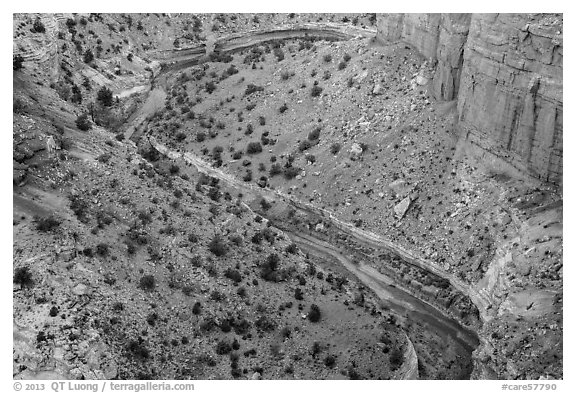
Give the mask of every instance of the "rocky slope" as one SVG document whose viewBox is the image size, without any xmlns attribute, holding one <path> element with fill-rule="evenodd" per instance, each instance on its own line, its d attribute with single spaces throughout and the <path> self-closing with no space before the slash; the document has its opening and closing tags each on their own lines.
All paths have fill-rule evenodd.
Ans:
<svg viewBox="0 0 576 393">
<path fill-rule="evenodd" d="M 431 305 L 444 302 L 449 313 L 462 311 L 441 277 L 468 295 L 478 309 L 482 325 L 475 326 L 482 342 L 473 359 L 475 378 L 558 378 L 562 376 L 562 194 L 535 179 L 506 175 L 513 167 L 507 164 L 494 171 L 490 151 L 527 173 L 514 157 L 519 138 L 502 154 L 491 132 L 476 127 L 472 109 L 490 99 L 478 94 L 478 75 L 468 102 L 461 101 L 474 66 L 501 75 L 504 63 L 479 59 L 467 65 L 472 37 L 491 51 L 507 50 L 483 35 L 519 21 L 470 15 L 400 15 L 380 17 L 379 36 L 411 43 L 417 51 L 401 43 L 383 46 L 368 38 L 329 42 L 306 37 L 288 40 L 267 32 L 287 26 L 333 23 L 333 16 L 272 14 L 258 17 L 226 15 L 89 14 L 40 16 L 47 33 L 28 32 L 37 15 L 15 15 L 15 53 L 24 56 L 24 68 L 14 72 L 14 232 L 15 268 L 29 266 L 34 278 L 51 285 L 21 289 L 15 284 L 16 317 L 15 336 L 22 338 L 14 373 L 22 377 L 60 370 L 52 361 L 73 361 L 62 368 L 93 379 L 90 368 L 125 377 L 154 371 L 156 376 L 191 376 L 174 367 L 182 358 L 146 369 L 135 364 L 122 369 L 88 359 L 85 344 L 75 346 L 76 337 L 64 338 L 69 318 L 62 316 L 62 326 L 46 311 L 46 300 L 56 307 L 91 311 L 108 310 L 96 295 L 89 306 L 73 304 L 87 296 L 71 292 L 78 283 L 105 282 L 94 287 L 123 298 L 134 293 L 138 301 L 128 301 L 122 318 L 109 313 L 114 331 L 137 325 L 152 298 L 135 286 L 140 275 L 131 267 L 113 285 L 106 282 L 115 269 L 134 264 L 155 275 L 159 283 L 156 307 L 171 306 L 180 293 L 165 285 L 174 274 L 198 275 L 205 267 L 191 266 L 177 255 L 189 250 L 214 259 L 204 248 L 215 228 L 256 226 L 247 213 L 244 221 L 227 211 L 248 202 L 249 194 L 215 202 L 197 172 L 181 165 L 180 175 L 166 174 L 169 160 L 154 161 L 152 167 L 139 157 L 131 141 L 157 140 L 186 157 L 201 157 L 215 171 L 221 167 L 232 181 L 266 193 L 286 195 L 324 216 L 296 215 L 283 223 L 336 245 L 371 278 L 384 275 Z M 402 370 L 378 375 L 367 367 L 356 371 L 366 378 L 414 376 L 414 364 L 420 378 L 467 378 L 471 367 L 430 337 L 435 332 L 405 315 L 408 346 L 398 343 L 406 361 Z M 152 240 L 174 263 L 155 263 L 156 248 L 141 248 L 135 256 L 125 255 L 130 245 L 113 244 L 109 258 L 84 255 L 82 250 L 124 235 L 126 217 L 133 217 L 132 205 L 163 212 L 147 230 Z M 52 239 L 80 234 L 79 248 L 65 263 L 41 252 L 51 249 Z M 156 323 L 142 338 L 156 360 L 171 352 L 160 339 L 173 326 Z M 88 197 L 98 226 L 83 223 L 70 213 L 70 190 Z M 53 213 L 66 218 L 55 234 L 38 236 L 32 218 Z M 101 343 L 100 323 L 90 318 L 80 322 L 80 342 Z M 195 245 L 187 243 L 184 232 L 190 220 L 189 209 L 208 229 Z M 262 378 L 289 377 L 275 357 L 269 359 L 266 339 L 257 358 L 272 363 Z M 281 213 L 278 202 L 256 200 L 249 208 L 267 219 Z M 498 95 L 521 93 L 529 69 L 514 74 L 519 86 L 497 83 Z M 247 241 L 228 258 L 215 258 L 224 268 L 238 256 L 272 250 L 255 248 Z M 219 336 L 199 337 L 191 330 L 192 350 L 211 351 Z M 204 372 L 191 363 L 192 376 L 230 377 L 226 362 Z M 74 119 L 83 112 L 93 112 L 98 109 L 92 131 L 80 132 Z M 96 92 L 106 85 L 118 99 L 111 107 L 99 108 Z M 551 91 L 541 79 L 530 95 L 539 114 L 543 95 Z M 225 285 L 226 279 L 203 279 L 197 298 L 208 297 L 212 285 Z M 116 203 L 119 185 L 134 192 L 127 207 Z M 219 42 L 235 44 L 214 57 L 203 55 Z M 107 345 L 122 353 L 124 337 L 113 335 Z M 116 213 L 112 225 L 100 225 L 102 209 Z M 310 276 L 310 298 L 327 285 Z M 196 198 L 178 193 L 197 180 Z M 262 366 L 250 359 L 246 365 L 246 378 Z M 331 236 L 339 228 L 353 235 L 370 234 L 370 243 L 362 236 Z M 239 305 L 233 291 L 226 294 L 225 307 Z M 204 304 L 219 315 L 219 302 L 206 298 Z M 402 262 L 379 251 L 380 244 L 397 253 Z M 338 265 L 309 254 L 313 264 Z M 366 345 L 377 340 L 367 323 Z M 242 266 L 246 278 L 260 264 Z M 82 59 L 88 48 L 96 54 L 90 63 Z M 34 44 L 38 54 L 28 57 L 24 48 Z M 357 360 L 338 355 L 337 366 Z M 306 377 L 307 368 L 295 369 L 294 377 Z M 222 194 L 236 195 L 238 190 L 226 189 L 221 179 Z M 125 120 L 117 127 L 103 115 Z M 270 283 L 271 292 L 292 287 Z M 132 287 L 119 291 L 125 279 L 132 280 Z M 323 377 L 336 376 L 336 369 L 325 369 Z M 55 51 L 40 53 L 56 39 Z M 298 266 L 303 255 L 287 257 Z M 354 279 L 341 265 L 338 274 Z M 539 29 L 548 19 L 537 16 Z M 202 32 L 193 34 L 198 19 Z M 185 318 L 177 329 L 188 329 Z M 194 68 L 188 62 L 203 57 Z M 409 356 L 412 341 L 416 357 Z M 248 149 L 255 142 L 261 151 Z M 484 75 L 483 86 L 492 82 Z"/>
<path fill-rule="evenodd" d="M 563 15 L 553 14 L 384 14 L 378 16 L 378 37 L 386 41 L 405 41 L 436 65 L 431 88 L 433 95 L 440 100 L 458 100 L 459 125 L 463 135 L 471 145 L 471 152 L 479 152 L 485 162 L 501 171 L 511 170 L 530 175 L 554 184 L 562 184 L 562 141 L 563 109 L 562 87 L 563 41 Z"/>
</svg>

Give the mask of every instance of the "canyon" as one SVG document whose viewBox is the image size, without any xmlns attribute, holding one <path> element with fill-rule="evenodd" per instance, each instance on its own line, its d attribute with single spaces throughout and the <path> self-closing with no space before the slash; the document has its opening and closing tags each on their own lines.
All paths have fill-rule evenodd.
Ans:
<svg viewBox="0 0 576 393">
<path fill-rule="evenodd" d="M 435 65 L 432 80 L 432 92 L 437 99 L 447 101 L 456 100 L 462 137 L 471 145 L 471 150 L 496 167 L 509 164 L 517 171 L 560 186 L 562 181 L 563 55 L 563 41 L 562 14 L 383 14 L 378 17 L 378 38 L 387 41 L 402 41 L 412 46 Z"/>
<path fill-rule="evenodd" d="M 208 229 L 199 242 L 207 245 L 206 234 L 214 232 L 240 247 L 230 256 L 217 261 L 239 269 L 242 255 L 261 255 L 263 246 L 242 246 L 237 237 L 247 237 L 253 225 L 274 230 L 283 247 L 300 250 L 297 255 L 283 254 L 294 267 L 281 270 L 283 279 L 261 288 L 274 299 L 313 270 L 320 269 L 337 277 L 336 300 L 343 295 L 348 311 L 365 309 L 360 337 L 379 358 L 382 345 L 403 355 L 399 369 L 391 355 L 378 378 L 470 378 L 535 379 L 562 378 L 562 15 L 502 14 L 367 14 L 361 27 L 334 16 L 263 14 L 256 18 L 202 15 L 203 23 L 215 23 L 204 39 L 185 45 L 171 45 L 169 30 L 188 23 L 187 15 L 92 16 L 88 25 L 95 29 L 125 22 L 137 20 L 146 27 L 132 30 L 121 55 L 134 54 L 129 63 L 112 53 L 100 57 L 97 68 L 63 57 L 53 40 L 75 21 L 89 15 L 41 16 L 49 34 L 38 40 L 15 40 L 25 60 L 24 74 L 15 73 L 15 89 L 26 108 L 15 113 L 15 266 L 31 266 L 50 283 L 55 270 L 71 269 L 80 278 L 88 271 L 108 283 L 111 270 L 130 283 L 136 265 L 157 277 L 193 274 L 202 290 L 191 291 L 209 307 L 208 291 L 229 286 L 212 277 L 212 255 L 184 239 L 191 215 L 178 207 L 183 203 L 204 219 Z M 67 213 L 65 198 L 73 202 L 90 189 L 98 210 L 107 197 L 122 204 L 135 198 L 151 213 L 161 206 L 160 220 L 171 222 L 166 228 L 148 227 L 166 259 L 179 261 L 166 265 L 151 246 L 138 251 L 138 259 L 123 255 L 122 247 L 112 247 L 112 260 L 79 255 L 80 244 L 58 236 L 51 240 L 75 255 L 66 267 L 37 252 L 50 244 L 47 239 L 33 240 L 28 215 L 66 215 L 66 228 L 90 242 L 82 222 Z M 33 329 L 43 318 L 25 297 L 29 290 L 16 292 L 20 306 L 15 331 L 20 377 L 40 377 L 50 373 L 100 378 L 152 373 L 137 356 L 122 370 L 103 355 L 108 348 L 123 357 L 122 336 L 108 335 L 117 328 L 94 322 L 83 328 L 89 335 L 90 370 L 65 364 L 77 348 L 58 337 L 55 350 L 38 341 L 44 355 L 23 356 L 33 345 Z M 116 103 L 111 110 L 92 106 L 93 131 L 77 132 L 73 118 L 84 110 L 42 84 L 61 80 L 69 65 L 71 80 L 113 88 Z M 137 225 L 121 236 L 133 212 L 112 204 L 114 228 L 101 225 L 100 212 L 92 235 L 132 237 Z M 364 358 L 345 354 L 343 346 L 334 348 L 344 377 L 376 377 Z M 271 343 L 273 361 L 262 356 L 268 378 L 291 378 L 295 365 L 282 362 L 285 344 Z M 224 378 L 220 363 L 210 375 L 195 369 L 204 359 L 185 370 L 154 364 L 154 377 L 197 375 Z M 43 145 L 53 126 L 74 142 L 66 149 L 61 136 L 55 136 L 61 156 L 55 159 Z M 256 123 L 265 151 L 237 155 L 236 144 L 248 143 Z M 113 282 L 109 290 L 95 289 L 90 310 L 106 309 L 104 298 L 121 293 Z M 278 161 L 297 170 L 292 177 L 264 176 L 268 164 Z M 110 319 L 128 324 L 146 309 L 144 297 L 127 304 L 131 314 Z M 334 289 L 310 276 L 315 284 L 305 294 L 327 300 Z M 325 68 L 318 99 L 304 91 L 319 69 Z M 155 325 L 149 321 L 151 338 L 139 337 L 141 345 L 157 349 Z M 209 261 L 205 266 L 188 266 L 189 248 Z M 154 304 L 173 304 L 174 293 L 161 288 Z M 60 293 L 68 285 L 90 302 L 72 275 L 63 287 L 49 283 Z M 331 330 L 358 329 L 355 324 L 327 319 Z M 212 345 L 217 336 L 205 338 L 196 330 L 193 346 Z M 251 361 L 243 373 L 261 377 L 264 369 Z M 324 376 L 334 377 L 332 353 L 325 358 Z M 169 203 L 175 182 L 188 196 Z M 77 301 L 55 297 L 51 303 L 77 308 Z M 220 19 L 228 19 L 230 32 L 219 32 L 213 28 Z M 379 343 L 366 332 L 374 328 L 386 330 Z M 226 291 L 231 306 L 251 307 Z M 58 367 L 43 367 L 29 359 L 43 357 Z M 255 262 L 240 269 L 246 277 L 263 262 Z M 212 310 L 218 323 L 225 320 L 217 301 Z M 315 121 L 322 138 L 305 135 Z M 296 370 L 300 378 L 316 367 L 310 364 Z M 330 310 L 340 310 L 337 302 L 320 304 Z M 290 354 L 290 360 L 309 356 L 302 351 Z M 146 43 L 150 31 L 156 31 L 155 44 Z M 232 121 L 245 136 L 231 134 Z M 186 184 L 196 180 L 196 192 L 187 191 Z M 232 377 L 240 377 L 236 367 L 232 352 Z M 258 167 L 259 181 L 252 181 L 252 168 Z M 276 325 L 284 323 L 282 302 Z M 115 190 L 114 178 L 127 183 Z M 441 342 L 448 343 L 440 361 Z M 272 241 L 265 251 L 279 250 Z M 333 68 L 331 59 L 345 59 Z M 153 264 L 138 260 L 147 254 Z M 177 331 L 190 329 L 175 322 Z M 301 333 L 310 327 L 298 324 Z"/>
</svg>

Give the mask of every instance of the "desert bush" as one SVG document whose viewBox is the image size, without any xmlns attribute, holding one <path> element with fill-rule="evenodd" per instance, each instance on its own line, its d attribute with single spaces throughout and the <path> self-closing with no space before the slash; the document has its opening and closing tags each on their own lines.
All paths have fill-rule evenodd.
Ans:
<svg viewBox="0 0 576 393">
<path fill-rule="evenodd" d="M 104 153 L 97 157 L 97 161 L 98 161 L 101 163 L 107 163 L 110 159 L 112 156 L 113 155 L 109 152 L 105 153 Z"/>
<path fill-rule="evenodd" d="M 231 66 L 226 69 L 226 73 L 230 76 L 234 75 L 234 74 L 238 73 L 238 69 L 233 65 L 229 65 Z"/>
<path fill-rule="evenodd" d="M 196 135 L 196 138 L 197 142 L 203 142 L 206 138 L 206 133 L 202 131 L 198 131 Z"/>
<path fill-rule="evenodd" d="M 290 180 L 296 177 L 301 171 L 301 169 L 297 167 L 289 166 L 290 167 L 285 167 L 283 172 L 284 176 L 287 180 Z"/>
<path fill-rule="evenodd" d="M 32 274 L 29 267 L 28 266 L 24 266 L 15 269 L 13 277 L 13 283 L 21 286 L 22 287 L 27 287 L 32 285 L 33 283 Z"/>
<path fill-rule="evenodd" d="M 232 350 L 231 344 L 224 340 L 220 340 L 217 344 L 215 350 L 215 352 L 219 355 L 225 355 L 231 352 Z"/>
<path fill-rule="evenodd" d="M 61 222 L 56 218 L 53 216 L 44 217 L 40 217 L 36 216 L 34 220 L 36 224 L 36 229 L 41 232 L 48 232 L 52 231 L 60 226 Z"/>
<path fill-rule="evenodd" d="M 327 355 L 324 360 L 324 365 L 330 368 L 333 368 L 336 362 L 336 357 L 333 355 Z"/>
<path fill-rule="evenodd" d="M 288 245 L 285 250 L 289 253 L 292 254 L 296 254 L 298 252 L 298 248 L 296 244 L 294 243 L 292 243 Z"/>
<path fill-rule="evenodd" d="M 222 301 L 226 299 L 226 295 L 221 292 L 217 290 L 213 290 L 210 295 L 210 299 L 214 301 L 218 302 Z"/>
<path fill-rule="evenodd" d="M 346 63 L 347 62 L 351 60 L 351 58 L 350 54 L 346 53 L 345 53 L 343 57 L 343 59 Z"/>
<path fill-rule="evenodd" d="M 271 253 L 264 262 L 260 264 L 260 274 L 263 279 L 267 281 L 271 281 L 276 282 L 278 278 L 277 270 L 280 260 L 279 255 L 275 253 Z"/>
<path fill-rule="evenodd" d="M 242 298 L 246 297 L 247 293 L 247 292 L 245 287 L 240 287 L 239 289 L 238 287 L 237 294 Z"/>
<path fill-rule="evenodd" d="M 78 129 L 82 131 L 87 131 L 91 129 L 92 125 L 86 113 L 82 113 L 84 114 L 79 115 L 76 120 L 75 123 Z"/>
<path fill-rule="evenodd" d="M 294 72 L 284 71 L 281 74 L 281 79 L 283 80 L 287 80 L 292 76 L 294 76 Z"/>
<path fill-rule="evenodd" d="M 152 275 L 146 275 L 142 277 L 141 278 L 139 284 L 140 288 L 147 291 L 151 291 L 155 289 L 156 285 L 155 277 Z"/>
<path fill-rule="evenodd" d="M 24 58 L 19 54 L 13 56 L 13 71 L 17 71 L 23 68 L 23 66 Z"/>
<path fill-rule="evenodd" d="M 269 173 L 271 177 L 278 175 L 282 173 L 282 168 L 280 164 L 278 163 L 274 163 L 271 167 Z"/>
<path fill-rule="evenodd" d="M 109 245 L 105 243 L 99 243 L 96 247 L 96 254 L 102 257 L 105 257 L 109 255 Z"/>
<path fill-rule="evenodd" d="M 278 47 L 274 49 L 274 54 L 279 62 L 283 61 L 285 57 L 283 50 L 279 47 Z"/>
<path fill-rule="evenodd" d="M 337 142 L 336 142 L 331 145 L 330 150 L 333 155 L 335 155 L 339 152 L 341 148 L 341 144 Z"/>
<path fill-rule="evenodd" d="M 262 144 L 261 146 L 260 142 L 251 142 L 247 145 L 246 152 L 249 154 L 254 154 L 261 153 L 262 151 Z"/>
<path fill-rule="evenodd" d="M 210 94 L 212 94 L 214 90 L 215 92 L 216 86 L 216 84 L 212 81 L 210 81 L 205 84 L 205 90 Z"/>
<path fill-rule="evenodd" d="M 318 140 L 321 132 L 321 128 L 319 127 L 315 127 L 308 135 L 308 140 L 313 141 Z"/>
<path fill-rule="evenodd" d="M 243 93 L 247 96 L 260 91 L 264 91 L 264 89 L 262 86 L 258 86 L 253 84 L 248 84 L 245 90 L 245 93 Z"/>
<path fill-rule="evenodd" d="M 404 357 L 403 353 L 400 349 L 396 348 L 391 351 L 389 359 L 391 372 L 392 371 L 394 371 L 400 368 L 400 367 L 404 361 Z"/>
<path fill-rule="evenodd" d="M 323 90 L 323 88 L 315 84 L 311 90 L 311 95 L 312 97 L 316 97 L 320 96 Z"/>
<path fill-rule="evenodd" d="M 305 141 L 301 141 L 298 146 L 298 150 L 301 152 L 307 150 L 313 146 L 312 142 L 311 142 L 308 140 L 303 140 Z"/>
<path fill-rule="evenodd" d="M 247 170 L 246 174 L 243 176 L 243 180 L 244 182 L 248 182 L 252 181 L 253 177 L 253 174 L 251 170 Z"/>
<path fill-rule="evenodd" d="M 316 323 L 320 321 L 321 316 L 321 312 L 319 308 L 316 304 L 312 304 L 308 313 L 307 317 L 311 322 Z"/>
<path fill-rule="evenodd" d="M 97 96 L 97 100 L 103 105 L 107 107 L 109 107 L 113 105 L 113 95 L 111 90 L 105 86 L 104 86 L 98 91 Z"/>
<path fill-rule="evenodd" d="M 281 114 L 285 112 L 288 108 L 287 104 L 285 102 L 279 109 L 279 113 L 281 113 Z"/>
<path fill-rule="evenodd" d="M 224 276 L 228 278 L 237 283 L 241 282 L 242 281 L 242 277 L 241 274 L 238 270 L 229 268 L 224 272 Z"/>
<path fill-rule="evenodd" d="M 34 22 L 33 24 L 33 28 L 31 30 L 32 32 L 37 33 L 44 33 L 46 30 L 44 25 L 41 21 L 39 17 L 37 17 Z"/>
<path fill-rule="evenodd" d="M 221 236 L 217 234 L 213 238 L 208 245 L 208 248 L 210 252 L 211 252 L 218 257 L 223 256 L 227 253 L 227 246 L 225 241 Z"/>
<path fill-rule="evenodd" d="M 326 54 L 325 56 L 324 54 L 323 60 L 324 58 L 324 62 L 328 63 L 332 61 L 332 56 L 330 54 Z"/>
<path fill-rule="evenodd" d="M 84 63 L 88 64 L 92 62 L 94 60 L 94 56 L 91 50 L 89 49 L 88 49 L 84 52 L 83 57 L 83 59 Z"/>
<path fill-rule="evenodd" d="M 296 288 L 295 291 L 294 296 L 296 300 L 303 300 L 303 293 L 301 289 L 300 288 Z"/>
<path fill-rule="evenodd" d="M 347 63 L 343 61 L 339 63 L 338 66 L 338 70 L 342 70 L 346 68 L 347 64 Z"/>
<path fill-rule="evenodd" d="M 127 354 L 139 360 L 144 360 L 150 358 L 150 351 L 145 346 L 142 341 L 130 340 L 126 347 L 127 351 Z"/>
</svg>

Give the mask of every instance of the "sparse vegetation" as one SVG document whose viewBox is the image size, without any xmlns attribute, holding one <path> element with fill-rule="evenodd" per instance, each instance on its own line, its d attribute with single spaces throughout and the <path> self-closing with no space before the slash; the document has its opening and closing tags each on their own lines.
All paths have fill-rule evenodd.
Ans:
<svg viewBox="0 0 576 393">
<path fill-rule="evenodd" d="M 84 114 L 79 115 L 76 120 L 75 122 L 78 129 L 82 131 L 87 131 L 91 129 L 92 125 L 86 113 L 82 113 Z"/>
</svg>

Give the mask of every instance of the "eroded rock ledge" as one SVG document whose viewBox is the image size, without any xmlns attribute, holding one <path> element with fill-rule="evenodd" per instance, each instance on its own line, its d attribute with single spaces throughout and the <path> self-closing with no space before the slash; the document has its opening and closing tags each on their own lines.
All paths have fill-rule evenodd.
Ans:
<svg viewBox="0 0 576 393">
<path fill-rule="evenodd" d="M 459 123 L 463 138 L 469 142 L 472 152 L 481 154 L 483 160 L 496 169 L 509 166 L 520 172 L 554 184 L 562 184 L 562 156 L 563 100 L 562 96 L 563 40 L 563 16 L 559 14 L 380 14 L 378 18 L 378 38 L 387 41 L 402 41 L 412 46 L 436 65 L 430 92 L 439 100 L 457 100 Z"/>
</svg>

